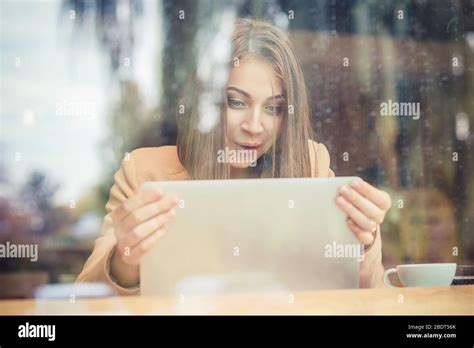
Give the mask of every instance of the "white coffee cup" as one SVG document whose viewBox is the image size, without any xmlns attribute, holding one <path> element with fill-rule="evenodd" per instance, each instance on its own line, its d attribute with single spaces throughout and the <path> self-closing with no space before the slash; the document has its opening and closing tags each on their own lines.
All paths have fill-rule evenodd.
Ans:
<svg viewBox="0 0 474 348">
<path fill-rule="evenodd" d="M 456 270 L 456 263 L 433 263 L 429 264 L 411 264 L 399 265 L 394 268 L 388 269 L 384 274 L 383 282 L 390 287 L 396 287 L 390 283 L 389 275 L 396 272 L 400 280 L 404 287 L 427 287 L 446 286 L 450 286 L 454 278 Z"/>
</svg>

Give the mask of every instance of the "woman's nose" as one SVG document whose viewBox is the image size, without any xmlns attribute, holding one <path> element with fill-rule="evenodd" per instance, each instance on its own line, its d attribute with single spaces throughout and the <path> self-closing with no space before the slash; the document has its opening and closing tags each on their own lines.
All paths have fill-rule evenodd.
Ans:
<svg viewBox="0 0 474 348">
<path fill-rule="evenodd" d="M 249 115 L 242 125 L 242 129 L 243 129 L 248 132 L 254 134 L 258 134 L 262 132 L 263 130 L 262 119 L 262 115 L 260 110 L 256 108 L 253 112 L 249 113 Z"/>
</svg>

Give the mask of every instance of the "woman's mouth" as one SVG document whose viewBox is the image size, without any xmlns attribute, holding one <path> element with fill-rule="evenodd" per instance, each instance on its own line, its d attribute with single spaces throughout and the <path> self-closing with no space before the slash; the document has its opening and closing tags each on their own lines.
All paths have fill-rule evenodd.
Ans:
<svg viewBox="0 0 474 348">
<path fill-rule="evenodd" d="M 243 149 L 248 150 L 254 150 L 256 151 L 261 146 L 258 144 L 236 144 Z"/>
</svg>

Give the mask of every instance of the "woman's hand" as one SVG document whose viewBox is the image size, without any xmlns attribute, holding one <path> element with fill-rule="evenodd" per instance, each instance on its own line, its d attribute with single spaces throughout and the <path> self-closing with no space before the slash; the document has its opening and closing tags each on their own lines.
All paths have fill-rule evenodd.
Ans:
<svg viewBox="0 0 474 348">
<path fill-rule="evenodd" d="M 111 260 L 110 267 L 111 274 L 121 286 L 128 287 L 138 284 L 139 280 L 139 267 L 140 261 L 144 255 L 157 241 L 161 237 L 165 234 L 167 228 L 167 224 L 174 219 L 178 198 L 171 195 L 164 195 L 160 189 L 141 191 L 130 197 L 114 210 L 111 215 L 113 221 L 114 231 L 117 241 L 117 245 Z"/>
<path fill-rule="evenodd" d="M 383 223 L 385 216 L 391 205 L 391 200 L 388 193 L 378 189 L 359 178 L 353 181 L 348 185 L 344 185 L 339 188 L 338 196 L 336 198 L 336 204 L 348 217 L 346 221 L 348 226 L 353 232 L 357 238 L 362 244 L 367 246 L 372 244 L 374 240 L 378 225 Z"/>
</svg>

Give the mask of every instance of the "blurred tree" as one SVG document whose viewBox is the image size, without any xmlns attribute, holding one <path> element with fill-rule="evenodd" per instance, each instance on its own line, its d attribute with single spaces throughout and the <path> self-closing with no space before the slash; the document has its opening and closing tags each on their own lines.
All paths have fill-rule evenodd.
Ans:
<svg viewBox="0 0 474 348">
<path fill-rule="evenodd" d="M 36 218 L 31 221 L 32 228 L 40 235 L 44 235 L 54 233 L 58 227 L 59 217 L 56 213 L 56 209 L 53 200 L 55 194 L 60 186 L 51 182 L 44 173 L 35 170 L 30 176 L 20 193 L 20 197 L 26 206 L 28 206 L 35 214 Z"/>
<path fill-rule="evenodd" d="M 32 262 L 28 259 L 22 258 L 12 258 L 1 260 L 0 271 L 11 271 L 41 269 L 50 271 L 54 269 L 53 265 L 49 263 L 42 250 L 46 240 L 56 238 L 59 234 L 68 235 L 73 221 L 71 214 L 71 209 L 58 206 L 54 203 L 54 197 L 60 186 L 51 181 L 44 172 L 33 171 L 19 190 L 11 190 L 5 199 L 0 199 L 0 243 L 8 242 L 19 244 L 37 244 L 39 248 L 39 253 L 45 257 L 38 257 L 38 262 Z"/>
</svg>

